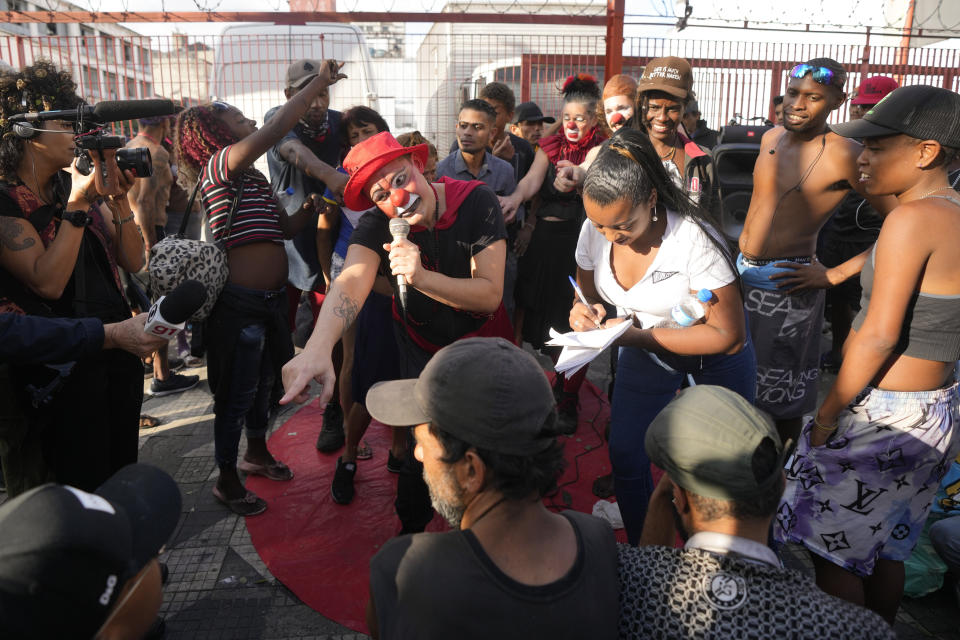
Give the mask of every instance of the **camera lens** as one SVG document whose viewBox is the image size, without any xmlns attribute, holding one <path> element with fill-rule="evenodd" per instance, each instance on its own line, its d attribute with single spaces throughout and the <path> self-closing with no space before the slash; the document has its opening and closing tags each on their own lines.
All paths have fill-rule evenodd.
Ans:
<svg viewBox="0 0 960 640">
<path fill-rule="evenodd" d="M 137 178 L 150 177 L 153 173 L 152 158 L 149 148 L 139 148 L 121 149 L 117 151 L 116 158 L 118 167 L 122 170 L 131 170 Z"/>
</svg>

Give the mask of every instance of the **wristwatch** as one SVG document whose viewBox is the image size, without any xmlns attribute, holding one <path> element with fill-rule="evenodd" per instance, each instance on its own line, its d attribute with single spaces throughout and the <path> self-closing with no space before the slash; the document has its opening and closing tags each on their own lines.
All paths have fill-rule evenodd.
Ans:
<svg viewBox="0 0 960 640">
<path fill-rule="evenodd" d="M 91 216 L 86 211 L 78 210 L 71 211 L 65 211 L 61 216 L 62 220 L 71 223 L 74 227 L 82 228 L 88 225 L 92 220 Z"/>
</svg>

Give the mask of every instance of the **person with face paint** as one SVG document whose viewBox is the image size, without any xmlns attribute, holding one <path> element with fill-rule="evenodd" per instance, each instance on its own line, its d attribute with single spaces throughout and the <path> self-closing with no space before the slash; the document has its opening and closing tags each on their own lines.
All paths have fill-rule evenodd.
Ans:
<svg viewBox="0 0 960 640">
<path fill-rule="evenodd" d="M 611 134 L 630 124 L 635 112 L 637 93 L 637 82 L 627 75 L 619 74 L 610 78 L 605 85 L 602 96 L 602 103 L 605 121 L 607 127 Z"/>
<path fill-rule="evenodd" d="M 280 403 L 307 401 L 310 380 L 321 382 L 320 403 L 325 404 L 332 395 L 335 374 L 330 355 L 334 343 L 353 324 L 379 270 L 389 271 L 394 293 L 393 305 L 394 331 L 399 351 L 401 375 L 416 377 L 437 350 L 468 336 L 512 336 L 512 330 L 502 304 L 506 242 L 504 222 L 494 192 L 481 182 L 444 179 L 428 184 L 420 171 L 427 159 L 427 146 L 403 147 L 386 131 L 370 138 L 352 148 L 342 164 L 350 176 L 344 192 L 344 203 L 354 210 L 377 208 L 361 217 L 351 239 L 343 269 L 331 287 L 330 302 L 322 307 L 316 327 L 303 352 L 283 366 L 284 396 Z M 433 515 L 420 467 L 409 447 L 398 481 L 397 511 L 405 532 L 422 531 Z M 410 223 L 407 238 L 395 239 L 391 235 L 389 222 L 397 217 Z M 400 300 L 398 278 L 406 284 L 406 305 Z"/>
<path fill-rule="evenodd" d="M 577 192 L 561 192 L 554 186 L 557 169 L 565 163 L 577 165 L 583 162 L 589 151 L 603 142 L 605 137 L 597 127 L 597 108 L 602 95 L 594 77 L 585 74 L 568 77 L 563 87 L 562 129 L 559 133 L 543 138 L 530 171 L 510 196 L 499 198 L 505 213 L 516 211 L 520 205 L 539 192 L 541 202 L 534 218 L 526 220 L 518 238 L 530 242 L 519 261 L 516 291 L 518 310 L 522 311 L 522 320 L 518 314 L 517 332 L 536 349 L 544 350 L 556 362 L 561 349 L 545 346 L 551 327 L 562 332 L 568 328 L 567 319 L 572 292 L 568 278 L 574 276 L 576 267 L 574 256 L 578 232 L 583 218 L 583 201 Z M 585 376 L 585 368 L 568 379 L 561 375 L 556 377 L 555 392 L 558 397 L 562 427 L 567 433 L 573 433 L 577 426 L 579 389 Z"/>
<path fill-rule="evenodd" d="M 960 95 L 942 88 L 920 85 L 896 89 L 860 119 L 830 127 L 836 135 L 864 140 L 857 162 L 859 183 L 868 196 L 893 196 L 898 205 L 885 216 L 876 245 L 869 251 L 861 272 L 862 308 L 854 321 L 838 376 L 812 420 L 802 429 L 793 462 L 787 466 L 787 486 L 773 533 L 780 541 L 801 542 L 811 552 L 819 586 L 828 593 L 869 607 L 893 625 L 904 587 L 904 563 L 919 540 L 939 482 L 960 449 L 956 430 L 960 417 L 955 365 L 960 356 L 960 272 L 957 268 L 957 248 L 960 244 L 960 198 L 948 180 L 948 169 L 960 153 Z M 789 125 L 792 110 L 788 93 L 787 116 Z"/>
<path fill-rule="evenodd" d="M 177 119 L 177 154 L 181 162 L 177 180 L 191 188 L 200 180 L 200 197 L 214 240 L 224 243 L 229 265 L 228 280 L 208 319 L 208 377 L 214 396 L 215 457 L 220 473 L 213 491 L 214 497 L 238 515 L 251 516 L 265 512 L 267 503 L 245 488 L 237 472 L 283 481 L 293 480 L 293 470 L 273 457 L 266 444 L 270 403 L 278 370 L 294 353 L 288 321 L 286 292 L 288 261 L 283 240 L 294 237 L 313 222 L 321 194 L 312 194 L 289 212 L 277 201 L 265 176 L 253 167 L 254 162 L 284 137 L 318 98 L 343 77 L 341 62 L 325 60 L 304 88 L 288 100 L 261 129 L 234 106 L 219 101 L 184 110 Z M 247 447 L 242 459 L 237 460 L 241 432 L 246 433 Z"/>
<path fill-rule="evenodd" d="M 635 325 L 620 337 L 615 391 L 612 400 L 609 444 L 615 491 L 629 541 L 634 544 L 639 538 L 653 485 L 643 438 L 649 423 L 674 396 L 689 374 L 696 383 L 725 386 L 752 402 L 755 393 L 756 359 L 747 329 L 742 295 L 734 261 L 707 213 L 693 203 L 670 181 L 647 136 L 629 128 L 604 145 L 588 172 L 582 191 L 587 219 L 582 225 L 576 250 L 577 280 L 590 306 L 577 301 L 570 310 L 568 324 L 576 331 L 586 331 L 630 320 Z M 704 321 L 689 327 L 676 328 L 668 323 L 671 309 L 684 295 L 705 289 L 711 294 Z M 617 308 L 617 317 L 606 318 L 609 306 Z"/>
</svg>

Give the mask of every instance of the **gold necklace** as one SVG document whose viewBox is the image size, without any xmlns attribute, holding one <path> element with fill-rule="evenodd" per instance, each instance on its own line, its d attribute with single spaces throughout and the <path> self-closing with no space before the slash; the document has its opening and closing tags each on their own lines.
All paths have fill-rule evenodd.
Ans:
<svg viewBox="0 0 960 640">
<path fill-rule="evenodd" d="M 659 156 L 662 161 L 672 161 L 676 153 L 677 147 L 676 148 L 677 138 L 675 133 L 674 141 L 671 146 L 671 151 L 667 154 Z"/>
</svg>

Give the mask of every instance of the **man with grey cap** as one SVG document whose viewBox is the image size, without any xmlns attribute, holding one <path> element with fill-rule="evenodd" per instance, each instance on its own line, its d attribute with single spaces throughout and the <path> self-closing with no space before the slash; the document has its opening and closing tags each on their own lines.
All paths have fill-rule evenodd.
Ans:
<svg viewBox="0 0 960 640">
<path fill-rule="evenodd" d="M 720 386 L 700 385 L 683 390 L 651 423 L 644 443 L 650 459 L 666 473 L 650 500 L 640 548 L 620 546 L 620 638 L 780 638 L 812 639 L 829 638 L 896 638 L 891 629 L 877 614 L 823 593 L 809 576 L 784 568 L 776 555 L 767 547 L 768 532 L 784 486 L 783 464 L 788 447 L 783 446 L 772 421 L 738 394 Z M 687 542 L 682 549 L 673 548 L 674 522 Z"/>
<path fill-rule="evenodd" d="M 612 531 L 606 523 L 589 515 L 568 511 L 558 514 L 548 510 L 541 499 L 554 489 L 564 465 L 561 446 L 556 440 L 556 409 L 550 385 L 535 358 L 502 338 L 467 338 L 441 349 L 428 363 L 419 378 L 379 383 L 368 392 L 367 407 L 373 417 L 390 426 L 413 426 L 416 439 L 415 457 L 423 463 L 424 476 L 435 509 L 449 521 L 456 531 L 407 535 L 389 540 L 372 559 L 367 619 L 373 638 L 616 638 L 617 604 L 616 550 Z"/>
<path fill-rule="evenodd" d="M 302 202 L 313 193 L 323 195 L 328 187 L 332 193 L 342 194 L 348 176 L 337 171 L 342 150 L 339 132 L 341 113 L 330 109 L 330 89 L 324 89 L 315 99 L 302 118 L 266 155 L 271 186 L 281 203 L 280 195 L 292 188 L 291 202 Z M 295 331 L 296 313 L 302 291 L 308 295 L 315 323 L 327 287 L 331 264 L 333 243 L 338 229 L 318 210 L 311 221 L 296 237 L 284 241 L 289 267 L 287 292 L 290 299 L 290 315 L 291 331 Z M 318 437 L 317 448 L 324 452 L 333 452 L 344 445 L 343 414 L 337 389 L 325 409 L 322 428 Z M 286 70 L 284 94 L 288 101 L 318 75 L 324 64 L 321 60 L 304 59 L 293 62 Z M 276 112 L 280 106 L 271 109 L 264 116 L 265 124 Z M 325 255 L 318 251 L 318 245 L 331 247 L 331 252 Z M 327 242 L 318 242 L 318 236 L 327 235 Z"/>
</svg>

